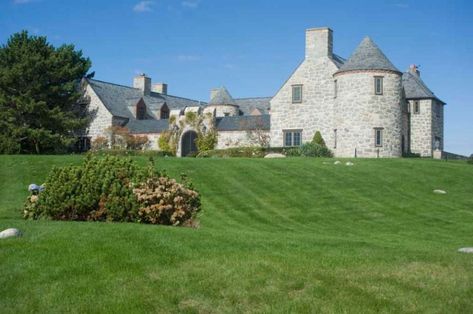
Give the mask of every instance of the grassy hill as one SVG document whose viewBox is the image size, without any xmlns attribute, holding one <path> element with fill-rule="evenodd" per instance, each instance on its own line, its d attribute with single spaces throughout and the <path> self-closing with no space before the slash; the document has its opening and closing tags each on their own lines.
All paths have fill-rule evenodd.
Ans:
<svg viewBox="0 0 473 314">
<path fill-rule="evenodd" d="M 42 183 L 52 165 L 79 163 L 81 156 L 0 156 L 0 228 L 17 227 L 24 231 L 23 238 L 0 240 L 0 308 L 2 312 L 242 312 L 473 312 L 473 255 L 457 253 L 458 247 L 473 246 L 473 166 L 464 163 L 414 159 L 354 160 L 355 166 L 334 165 L 332 160 L 291 158 L 271 160 L 257 159 L 158 159 L 157 165 L 175 177 L 185 171 L 202 194 L 203 210 L 199 230 L 134 224 L 23 221 L 19 211 L 27 194 L 27 184 Z M 432 194 L 433 189 L 447 189 L 447 195 Z M 147 158 L 136 158 L 143 164 Z"/>
</svg>

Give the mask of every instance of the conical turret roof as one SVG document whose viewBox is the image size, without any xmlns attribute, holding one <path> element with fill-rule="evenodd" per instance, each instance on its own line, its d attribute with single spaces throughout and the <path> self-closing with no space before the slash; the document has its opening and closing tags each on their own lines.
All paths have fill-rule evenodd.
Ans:
<svg viewBox="0 0 473 314">
<path fill-rule="evenodd" d="M 397 72 L 401 73 L 389 60 L 380 49 L 373 41 L 370 37 L 365 37 L 358 46 L 353 53 L 349 58 L 340 68 L 337 73 L 348 71 L 361 70 L 388 70 Z"/>
<path fill-rule="evenodd" d="M 212 91 L 212 96 L 210 100 L 209 105 L 231 105 L 236 106 L 236 103 L 228 91 L 225 87 L 221 87 Z"/>
</svg>

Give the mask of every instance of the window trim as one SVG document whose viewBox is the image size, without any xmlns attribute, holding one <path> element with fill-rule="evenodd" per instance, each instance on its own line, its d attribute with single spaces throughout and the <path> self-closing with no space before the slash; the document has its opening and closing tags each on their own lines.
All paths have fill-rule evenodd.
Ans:
<svg viewBox="0 0 473 314">
<path fill-rule="evenodd" d="M 420 101 L 416 100 L 414 100 L 413 103 L 413 113 L 416 114 L 420 114 Z"/>
<path fill-rule="evenodd" d="M 295 84 L 290 86 L 292 86 L 292 88 L 291 93 L 292 91 L 291 97 L 292 103 L 295 104 L 302 103 L 303 99 L 303 84 Z M 294 89 L 296 88 L 300 88 L 300 98 L 299 100 L 295 100 L 294 97 Z"/>
<path fill-rule="evenodd" d="M 383 95 L 384 91 L 384 87 L 383 78 L 385 77 L 381 76 L 374 76 L 374 91 L 375 95 Z M 380 83 L 380 90 L 378 93 L 377 84 L 378 80 Z"/>
<path fill-rule="evenodd" d="M 298 147 L 302 145 L 302 134 L 303 130 L 301 129 L 287 129 L 283 130 L 283 147 Z M 299 135 L 299 144 L 297 145 L 294 144 L 295 134 L 298 133 Z M 287 140 L 286 142 L 287 137 L 287 134 L 291 134 L 290 137 L 291 141 L 291 145 L 287 145 Z"/>
<path fill-rule="evenodd" d="M 374 130 L 374 143 L 375 147 L 383 147 L 384 134 L 383 133 L 384 128 L 380 127 L 375 127 Z M 379 145 L 378 142 L 378 131 L 379 133 Z"/>
</svg>

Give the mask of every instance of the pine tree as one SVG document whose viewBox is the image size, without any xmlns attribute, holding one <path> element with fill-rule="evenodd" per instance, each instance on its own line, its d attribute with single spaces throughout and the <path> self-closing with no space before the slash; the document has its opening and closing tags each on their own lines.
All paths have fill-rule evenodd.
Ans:
<svg viewBox="0 0 473 314">
<path fill-rule="evenodd" d="M 326 147 L 326 144 L 320 132 L 318 131 L 316 131 L 312 140 L 312 143 L 317 144 L 323 147 Z"/>
<path fill-rule="evenodd" d="M 0 46 L 0 153 L 34 153 L 57 152 L 63 151 L 75 141 L 74 135 L 88 124 L 83 106 L 77 104 L 81 96 L 79 84 L 91 66 L 91 60 L 82 56 L 82 51 L 76 51 L 74 45 L 63 45 L 57 48 L 48 43 L 46 37 L 29 36 L 26 30 L 11 36 L 5 45 Z"/>
</svg>

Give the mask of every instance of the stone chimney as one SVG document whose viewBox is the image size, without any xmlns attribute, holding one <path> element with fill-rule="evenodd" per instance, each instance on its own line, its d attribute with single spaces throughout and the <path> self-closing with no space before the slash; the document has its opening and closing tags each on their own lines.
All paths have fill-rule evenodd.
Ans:
<svg viewBox="0 0 473 314">
<path fill-rule="evenodd" d="M 305 56 L 306 60 L 315 60 L 320 58 L 327 57 L 332 58 L 333 52 L 333 39 L 332 30 L 326 26 L 321 28 L 314 28 L 306 30 L 306 52 Z"/>
<path fill-rule="evenodd" d="M 413 64 L 411 66 L 410 64 L 409 71 L 409 72 L 418 76 L 419 78 L 420 76 L 420 72 L 417 65 Z"/>
<path fill-rule="evenodd" d="M 146 74 L 143 73 L 135 77 L 133 83 L 133 87 L 139 89 L 143 92 L 143 95 L 149 95 L 151 91 L 151 78 L 147 77 Z"/>
<path fill-rule="evenodd" d="M 167 95 L 167 91 L 168 85 L 165 83 L 156 83 L 152 85 L 152 92 L 154 92 L 162 94 Z"/>
</svg>

